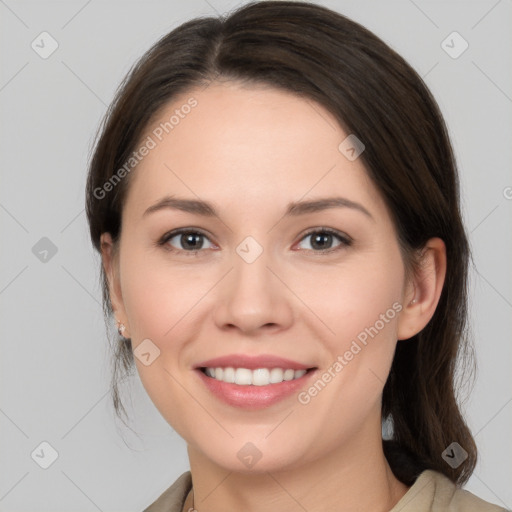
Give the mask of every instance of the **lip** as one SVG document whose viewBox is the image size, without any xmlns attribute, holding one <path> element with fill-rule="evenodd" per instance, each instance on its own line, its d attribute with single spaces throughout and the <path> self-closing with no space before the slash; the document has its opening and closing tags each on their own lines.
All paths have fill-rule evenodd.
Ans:
<svg viewBox="0 0 512 512">
<path fill-rule="evenodd" d="M 238 385 L 217 380 L 205 374 L 199 367 L 194 370 L 209 391 L 219 399 L 231 406 L 247 410 L 257 410 L 269 407 L 279 402 L 292 395 L 296 395 L 317 372 L 317 369 L 310 369 L 300 378 L 275 384 L 271 384 L 263 386 L 247 385 Z M 306 368 L 296 368 L 299 369 L 308 369 Z"/>
<path fill-rule="evenodd" d="M 298 370 L 302 369 L 307 370 L 317 367 L 313 365 L 307 365 L 285 358 L 268 354 L 264 354 L 256 356 L 250 356 L 246 354 L 232 354 L 207 360 L 200 363 L 194 366 L 196 369 L 208 367 L 225 367 L 244 368 L 254 370 L 260 368 L 266 368 L 270 369 L 274 368 L 293 369 Z"/>
</svg>

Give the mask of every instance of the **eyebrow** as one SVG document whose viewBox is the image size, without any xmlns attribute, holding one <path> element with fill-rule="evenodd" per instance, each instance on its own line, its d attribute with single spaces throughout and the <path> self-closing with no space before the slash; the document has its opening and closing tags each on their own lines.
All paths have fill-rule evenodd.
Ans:
<svg viewBox="0 0 512 512">
<path fill-rule="evenodd" d="M 328 197 L 313 200 L 294 202 L 289 203 L 284 216 L 297 216 L 321 211 L 333 208 L 349 208 L 361 212 L 371 219 L 375 220 L 369 211 L 362 205 L 358 203 L 342 197 Z M 174 209 L 190 213 L 207 217 L 211 217 L 218 216 L 216 209 L 211 203 L 201 200 L 185 199 L 172 196 L 165 196 L 154 204 L 145 210 L 143 217 L 155 212 L 167 209 Z"/>
</svg>

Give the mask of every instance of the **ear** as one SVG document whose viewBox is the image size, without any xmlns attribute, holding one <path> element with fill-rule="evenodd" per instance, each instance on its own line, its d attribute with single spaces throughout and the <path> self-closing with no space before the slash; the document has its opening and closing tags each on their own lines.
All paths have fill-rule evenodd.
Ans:
<svg viewBox="0 0 512 512">
<path fill-rule="evenodd" d="M 429 240 L 421 251 L 421 259 L 418 272 L 414 275 L 406 285 L 407 290 L 404 294 L 404 305 L 398 321 L 397 340 L 408 339 L 420 332 L 428 323 L 434 314 L 440 298 L 444 283 L 446 272 L 446 247 L 442 239 L 436 237 Z"/>
<path fill-rule="evenodd" d="M 122 298 L 119 275 L 118 251 L 115 250 L 114 244 L 110 233 L 102 233 L 100 239 L 102 263 L 107 279 L 110 299 L 117 324 L 121 323 L 126 327 L 122 335 L 126 338 L 130 338 L 128 321 Z"/>
</svg>

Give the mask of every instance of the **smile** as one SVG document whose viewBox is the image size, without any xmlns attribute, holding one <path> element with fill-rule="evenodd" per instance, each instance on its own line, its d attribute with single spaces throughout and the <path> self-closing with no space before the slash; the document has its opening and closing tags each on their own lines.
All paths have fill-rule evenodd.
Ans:
<svg viewBox="0 0 512 512">
<path fill-rule="evenodd" d="M 206 375 L 216 380 L 241 386 L 266 386 L 272 384 L 278 384 L 284 381 L 289 381 L 298 379 L 305 375 L 308 370 L 302 369 L 295 370 L 288 368 L 260 368 L 252 370 L 247 368 L 219 367 L 207 367 L 201 369 Z"/>
<path fill-rule="evenodd" d="M 318 372 L 317 368 L 304 369 L 262 368 L 251 369 L 230 367 L 203 367 L 194 369 L 194 372 L 211 395 L 225 404 L 239 409 L 252 410 L 264 409 L 294 396 L 307 386 L 309 381 Z"/>
</svg>

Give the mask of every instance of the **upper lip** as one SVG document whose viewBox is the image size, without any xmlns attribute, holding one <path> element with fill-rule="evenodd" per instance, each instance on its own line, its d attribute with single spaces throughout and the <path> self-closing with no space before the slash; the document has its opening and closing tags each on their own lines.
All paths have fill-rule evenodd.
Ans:
<svg viewBox="0 0 512 512">
<path fill-rule="evenodd" d="M 267 368 L 300 369 L 308 370 L 315 367 L 311 365 L 307 365 L 288 359 L 268 354 L 264 354 L 256 356 L 250 356 L 243 354 L 232 354 L 203 361 L 195 366 L 195 368 L 214 367 L 212 368 L 223 367 L 245 368 L 250 369 Z"/>
</svg>

